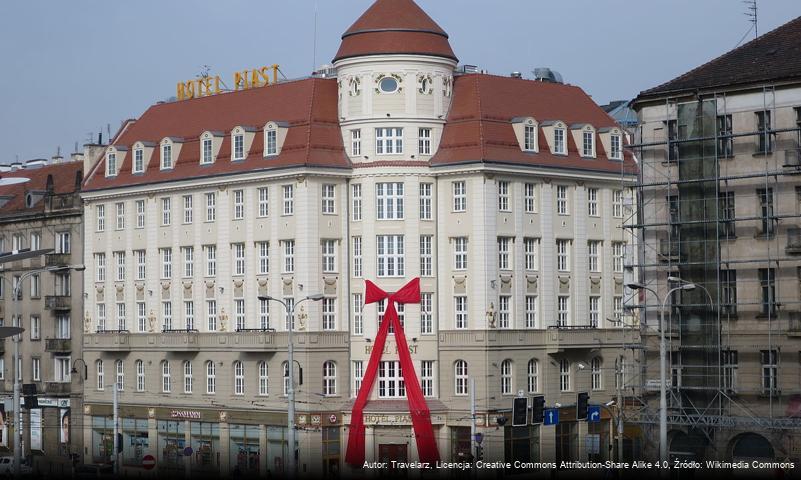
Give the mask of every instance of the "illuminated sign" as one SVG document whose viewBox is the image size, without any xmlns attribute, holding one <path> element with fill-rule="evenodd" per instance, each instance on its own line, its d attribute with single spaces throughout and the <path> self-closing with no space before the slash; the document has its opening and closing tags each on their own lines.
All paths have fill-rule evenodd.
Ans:
<svg viewBox="0 0 801 480">
<path fill-rule="evenodd" d="M 201 419 L 201 414 L 199 411 L 179 410 L 173 410 L 169 413 L 171 418 L 192 419 Z"/>
<path fill-rule="evenodd" d="M 176 96 L 178 100 L 183 100 L 208 96 L 217 94 L 230 90 L 220 78 L 219 76 L 204 76 L 197 79 L 177 83 Z M 274 64 L 256 69 L 239 71 L 234 73 L 233 78 L 233 91 L 255 88 L 272 84 L 277 83 L 277 77 L 279 66 Z"/>
</svg>

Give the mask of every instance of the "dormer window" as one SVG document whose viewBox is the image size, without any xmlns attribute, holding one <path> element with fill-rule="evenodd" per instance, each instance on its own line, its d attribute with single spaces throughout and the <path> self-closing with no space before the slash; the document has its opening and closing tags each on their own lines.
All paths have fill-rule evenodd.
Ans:
<svg viewBox="0 0 801 480">
<path fill-rule="evenodd" d="M 213 163 L 213 138 L 203 138 L 201 148 L 201 164 L 209 164 Z"/>
<path fill-rule="evenodd" d="M 117 158 L 116 153 L 112 152 L 107 154 L 106 177 L 117 176 Z"/>
<path fill-rule="evenodd" d="M 566 147 L 565 136 L 566 130 L 563 128 L 554 128 L 554 153 L 559 154 L 566 154 Z"/>
<path fill-rule="evenodd" d="M 621 136 L 617 134 L 612 134 L 610 138 L 611 145 L 610 152 L 610 159 L 620 160 L 622 159 Z"/>
<path fill-rule="evenodd" d="M 244 134 L 235 134 L 233 137 L 233 160 L 236 161 L 240 160 L 244 160 L 245 157 L 244 152 Z"/>
<path fill-rule="evenodd" d="M 144 170 L 144 150 L 141 148 L 136 148 L 134 152 L 133 173 L 142 173 Z"/>
<path fill-rule="evenodd" d="M 164 143 L 162 146 L 161 165 L 161 169 L 170 169 L 173 167 L 172 148 L 172 144 L 168 143 Z"/>
<path fill-rule="evenodd" d="M 524 127 L 524 150 L 529 151 L 535 151 L 536 147 L 536 127 L 532 124 L 526 124 Z"/>
<path fill-rule="evenodd" d="M 277 131 L 271 128 L 265 131 L 265 155 L 270 156 L 277 155 Z"/>
<path fill-rule="evenodd" d="M 583 142 L 582 155 L 585 157 L 594 157 L 594 132 L 590 131 L 583 131 Z"/>
</svg>

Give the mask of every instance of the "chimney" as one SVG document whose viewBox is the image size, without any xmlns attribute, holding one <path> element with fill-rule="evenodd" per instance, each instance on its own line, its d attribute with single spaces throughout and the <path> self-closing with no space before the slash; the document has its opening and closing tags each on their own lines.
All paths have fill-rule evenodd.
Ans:
<svg viewBox="0 0 801 480">
<path fill-rule="evenodd" d="M 74 156 L 81 155 L 83 162 L 83 171 L 85 176 L 88 176 L 93 166 L 103 157 L 105 150 L 105 146 L 98 144 L 84 144 L 84 151 L 82 155 L 78 154 Z"/>
<path fill-rule="evenodd" d="M 71 154 L 70 153 L 70 157 L 69 161 L 72 162 L 83 162 L 84 157 L 84 153 L 82 152 L 75 152 Z"/>
<path fill-rule="evenodd" d="M 59 164 L 64 162 L 64 158 L 60 155 L 55 155 L 51 157 L 51 161 L 50 164 Z"/>
</svg>

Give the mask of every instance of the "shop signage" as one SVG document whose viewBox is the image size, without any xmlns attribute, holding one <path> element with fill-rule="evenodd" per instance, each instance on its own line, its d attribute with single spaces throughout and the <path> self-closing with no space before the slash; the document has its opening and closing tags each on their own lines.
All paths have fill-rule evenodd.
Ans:
<svg viewBox="0 0 801 480">
<path fill-rule="evenodd" d="M 211 76 L 205 75 L 200 78 L 177 83 L 176 96 L 178 100 L 183 100 L 214 95 L 230 90 L 222 81 L 219 76 Z M 235 72 L 233 76 L 233 90 L 236 91 L 265 86 L 277 83 L 277 77 L 279 66 L 275 64 L 271 66 L 265 66 L 260 68 Z"/>
<path fill-rule="evenodd" d="M 382 354 L 398 354 L 397 344 L 393 345 L 385 345 L 384 349 Z M 409 345 L 408 347 L 410 354 L 417 354 L 417 345 Z M 370 355 L 373 349 L 373 345 L 365 345 L 365 354 Z"/>
<path fill-rule="evenodd" d="M 201 419 L 201 412 L 197 411 L 185 410 L 171 410 L 170 415 L 171 418 L 192 419 Z"/>
<path fill-rule="evenodd" d="M 365 424 L 411 424 L 411 414 L 371 414 L 367 413 L 363 415 Z"/>
<path fill-rule="evenodd" d="M 39 407 L 47 407 L 70 408 L 70 399 L 66 398 L 60 398 L 38 397 L 38 403 Z"/>
</svg>

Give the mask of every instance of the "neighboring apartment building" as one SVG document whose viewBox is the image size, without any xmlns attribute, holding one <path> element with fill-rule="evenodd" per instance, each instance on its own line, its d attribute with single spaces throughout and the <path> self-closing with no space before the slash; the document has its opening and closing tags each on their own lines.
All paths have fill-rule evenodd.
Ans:
<svg viewBox="0 0 801 480">
<path fill-rule="evenodd" d="M 82 354 L 82 280 L 81 273 L 69 270 L 49 271 L 56 267 L 81 265 L 83 255 L 83 210 L 80 198 L 83 163 L 54 157 L 52 161 L 36 160 L 0 167 L 2 177 L 24 177 L 30 180 L 25 183 L 0 187 L 0 253 L 24 249 L 53 249 L 52 253 L 42 257 L 3 264 L 0 269 L 0 324 L 22 326 L 26 330 L 20 337 L 19 379 L 23 385 L 35 385 L 38 396 L 38 409 L 22 409 L 23 426 L 22 439 L 25 457 L 32 458 L 34 469 L 46 474 L 71 474 L 74 455 L 83 455 L 82 412 L 83 368 L 79 360 Z M 12 337 L 1 341 L 0 374 L 4 411 L 0 449 L 10 455 L 13 450 L 12 399 L 14 379 L 14 345 Z M 18 302 L 13 300 L 13 289 L 22 280 L 22 286 Z M 80 374 L 71 374 L 76 365 Z M 29 272 L 45 270 L 35 274 Z"/>
<path fill-rule="evenodd" d="M 477 430 L 484 434 L 484 459 L 610 458 L 611 428 L 607 409 L 598 425 L 575 421 L 576 392 L 590 391 L 594 403 L 605 403 L 616 396 L 616 372 L 635 367 L 626 345 L 639 344 L 638 332 L 622 327 L 626 234 L 621 227 L 632 210 L 626 188 L 634 184 L 636 167 L 618 126 L 578 87 L 479 74 L 460 74 L 445 32 L 411 0 L 378 0 L 345 34 L 334 62 L 338 78 L 312 78 L 150 107 L 140 118 L 125 125 L 106 149 L 102 160 L 88 168 L 85 185 L 87 326 L 84 347 L 90 373 L 85 395 L 87 461 L 110 461 L 112 454 L 111 398 L 114 383 L 120 389 L 123 467 L 140 473 L 144 455 L 154 455 L 158 472 L 281 473 L 287 456 L 287 318 L 280 304 L 258 301 L 264 294 L 292 303 L 319 292 L 325 299 L 300 305 L 294 318 L 296 359 L 303 381 L 296 386 L 299 471 L 342 471 L 352 404 L 366 368 L 383 305 L 364 305 L 364 280 L 369 279 L 390 292 L 421 276 L 422 302 L 400 308 L 413 362 L 431 413 L 442 459 L 463 459 L 471 450 L 469 378 L 476 380 Z M 417 458 L 395 343 L 389 339 L 366 413 L 367 460 Z M 560 425 L 511 427 L 509 409 L 520 391 L 525 397 L 544 393 L 548 406 L 564 406 Z M 586 449 L 587 432 L 599 440 L 598 454 Z"/>
<path fill-rule="evenodd" d="M 801 63 L 797 54 L 801 41 L 801 17 L 664 84 L 641 93 L 633 105 L 640 117 L 640 133 L 634 150 L 641 162 L 640 223 L 636 229 L 643 252 L 640 270 L 643 282 L 663 296 L 678 283 L 668 283 L 669 274 L 704 287 L 674 295 L 668 312 L 669 450 L 671 457 L 737 460 L 801 458 L 801 303 L 801 185 L 798 175 L 801 164 Z M 649 293 L 644 322 L 646 405 L 642 419 L 650 423 L 647 449 L 657 457 L 658 364 L 657 299 Z"/>
</svg>

